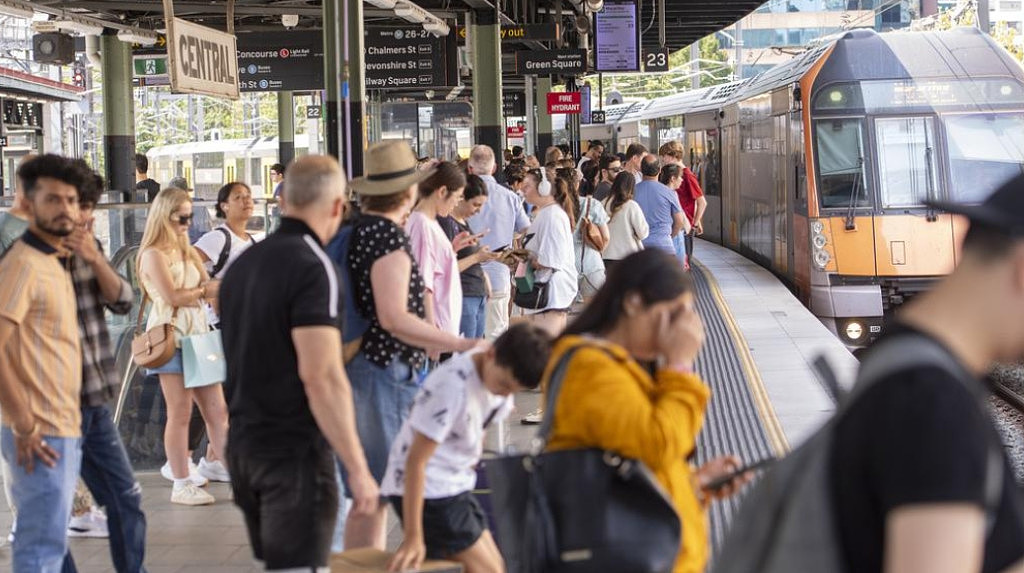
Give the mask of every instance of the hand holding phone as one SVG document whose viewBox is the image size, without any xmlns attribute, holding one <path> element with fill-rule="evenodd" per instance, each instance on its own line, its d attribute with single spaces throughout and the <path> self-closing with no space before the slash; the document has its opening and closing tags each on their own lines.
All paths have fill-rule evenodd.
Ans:
<svg viewBox="0 0 1024 573">
<path fill-rule="evenodd" d="M 744 483 L 750 480 L 742 480 L 746 474 L 762 469 L 776 461 L 776 457 L 768 457 L 743 466 L 735 470 L 716 477 L 707 483 L 703 484 L 702 489 L 711 492 L 716 493 L 722 490 L 727 486 L 731 485 L 738 486 L 743 483 L 733 483 L 740 479 Z"/>
</svg>

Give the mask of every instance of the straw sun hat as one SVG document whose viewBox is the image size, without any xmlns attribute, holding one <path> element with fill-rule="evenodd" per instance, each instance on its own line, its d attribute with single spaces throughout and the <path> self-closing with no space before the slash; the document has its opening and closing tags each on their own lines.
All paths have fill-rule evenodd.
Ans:
<svg viewBox="0 0 1024 573">
<path fill-rule="evenodd" d="M 389 195 L 406 190 L 411 186 L 424 180 L 435 173 L 436 169 L 418 169 L 418 159 L 407 142 L 398 140 L 378 142 L 369 147 L 365 154 L 365 176 L 353 179 L 350 185 L 355 191 L 364 196 L 376 196 Z"/>
</svg>

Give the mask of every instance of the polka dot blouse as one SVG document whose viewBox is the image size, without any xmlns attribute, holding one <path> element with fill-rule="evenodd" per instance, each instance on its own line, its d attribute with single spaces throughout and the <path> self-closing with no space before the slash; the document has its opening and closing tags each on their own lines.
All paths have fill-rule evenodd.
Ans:
<svg viewBox="0 0 1024 573">
<path fill-rule="evenodd" d="M 370 323 L 370 327 L 363 336 L 361 350 L 371 363 L 384 368 L 396 357 L 409 363 L 414 369 L 420 367 L 426 360 L 424 351 L 401 342 L 381 326 L 377 315 L 371 282 L 371 270 L 374 263 L 381 258 L 401 248 L 408 254 L 412 263 L 408 297 L 406 302 L 408 311 L 422 318 L 426 316 L 424 301 L 424 282 L 410 248 L 407 236 L 402 228 L 388 219 L 373 215 L 363 215 L 356 224 L 351 241 L 348 264 L 357 294 L 355 300 L 357 309 Z"/>
</svg>

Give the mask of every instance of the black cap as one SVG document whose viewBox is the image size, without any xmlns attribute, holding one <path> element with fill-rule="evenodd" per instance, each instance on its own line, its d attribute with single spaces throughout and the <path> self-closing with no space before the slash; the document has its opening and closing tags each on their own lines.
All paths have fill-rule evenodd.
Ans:
<svg viewBox="0 0 1024 573">
<path fill-rule="evenodd" d="M 983 203 L 976 205 L 938 201 L 925 201 L 928 205 L 948 212 L 966 216 L 971 222 L 985 225 L 1007 233 L 1012 236 L 1024 236 L 1024 173 L 1007 181 L 986 199 Z"/>
</svg>

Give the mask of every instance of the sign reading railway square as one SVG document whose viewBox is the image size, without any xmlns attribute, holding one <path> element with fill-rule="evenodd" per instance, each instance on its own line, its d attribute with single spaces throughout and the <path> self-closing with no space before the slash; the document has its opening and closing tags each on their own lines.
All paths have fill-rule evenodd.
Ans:
<svg viewBox="0 0 1024 573">
<path fill-rule="evenodd" d="M 191 93 L 233 99 L 239 99 L 237 48 L 235 36 L 177 18 L 168 19 L 169 47 L 168 51 L 170 80 L 172 92 L 179 93 Z"/>
<path fill-rule="evenodd" d="M 458 85 L 457 50 L 453 37 L 437 37 L 420 27 L 379 27 L 367 26 L 364 33 L 365 55 L 366 89 L 380 89 L 444 87 Z"/>
<path fill-rule="evenodd" d="M 563 49 L 559 50 L 533 51 L 516 51 L 516 70 L 519 75 L 549 75 L 554 74 L 579 75 L 586 72 L 586 50 L 580 49 Z"/>
</svg>

